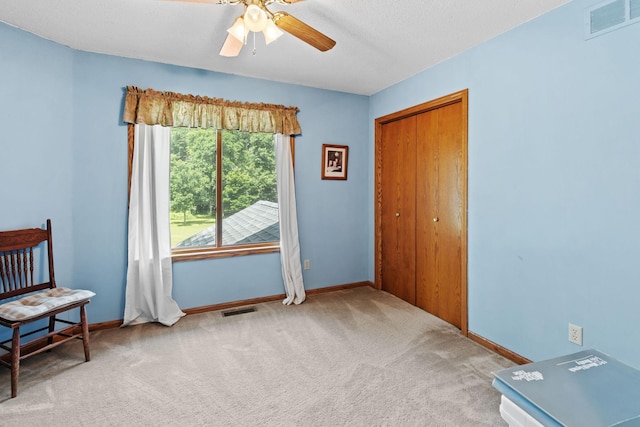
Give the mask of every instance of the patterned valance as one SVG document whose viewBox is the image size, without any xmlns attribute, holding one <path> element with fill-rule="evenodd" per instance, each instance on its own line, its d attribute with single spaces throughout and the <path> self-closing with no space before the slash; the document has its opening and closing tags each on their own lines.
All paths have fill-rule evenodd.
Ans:
<svg viewBox="0 0 640 427">
<path fill-rule="evenodd" d="M 296 116 L 298 107 L 286 107 L 281 105 L 245 103 L 221 99 L 167 92 L 161 92 L 150 89 L 143 90 L 133 86 L 128 86 L 126 91 L 123 121 L 127 123 L 144 123 L 148 125 L 160 124 L 164 126 L 179 127 L 209 128 L 255 132 L 279 133 L 287 135 L 296 135 L 302 133 Z"/>
</svg>

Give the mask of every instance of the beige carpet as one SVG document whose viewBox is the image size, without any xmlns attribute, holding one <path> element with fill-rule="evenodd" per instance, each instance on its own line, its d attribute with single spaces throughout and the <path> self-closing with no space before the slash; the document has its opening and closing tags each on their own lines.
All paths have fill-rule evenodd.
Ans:
<svg viewBox="0 0 640 427">
<path fill-rule="evenodd" d="M 9 369 L 0 370 L 0 426 L 394 426 L 505 426 L 498 413 L 499 395 L 491 386 L 491 372 L 514 364 L 460 335 L 454 327 L 386 293 L 364 287 L 312 296 L 301 306 L 284 306 L 279 302 L 259 304 L 256 312 L 227 317 L 218 312 L 187 316 L 170 328 L 153 324 L 95 332 L 91 336 L 92 362 L 83 363 L 81 342 L 73 342 L 23 362 L 18 398 L 10 399 Z"/>
</svg>

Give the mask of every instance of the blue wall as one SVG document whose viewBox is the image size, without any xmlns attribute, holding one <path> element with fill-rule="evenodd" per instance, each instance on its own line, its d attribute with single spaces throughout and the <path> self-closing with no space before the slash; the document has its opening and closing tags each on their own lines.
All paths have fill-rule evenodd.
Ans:
<svg viewBox="0 0 640 427">
<path fill-rule="evenodd" d="M 303 134 L 296 138 L 296 181 L 302 259 L 311 259 L 311 269 L 304 272 L 305 287 L 311 289 L 368 280 L 367 246 L 369 231 L 366 216 L 368 209 L 368 143 L 367 139 L 368 105 L 367 97 L 154 63 L 75 51 L 0 23 L 0 120 L 3 130 L 0 148 L 0 229 L 39 226 L 49 217 L 53 220 L 56 260 L 56 275 L 59 285 L 94 290 L 97 294 L 89 308 L 90 323 L 122 319 L 126 271 L 127 189 L 127 128 L 121 121 L 124 87 L 128 85 L 251 102 L 262 102 L 297 106 Z M 283 293 L 279 253 L 222 259 L 174 263 L 174 296 L 182 309 Z M 321 181 L 320 156 L 322 143 L 349 145 L 351 154 L 348 181 Z"/>
<path fill-rule="evenodd" d="M 24 37 L 24 33 L 0 24 L 0 122 L 2 130 L 0 141 L 0 230 L 18 228 L 44 226 L 47 217 L 56 218 L 53 226 L 55 247 L 64 253 L 70 253 L 72 249 L 69 236 L 73 230 L 71 217 L 73 160 L 72 135 L 72 68 L 73 52 L 63 47 L 34 37 Z M 56 265 L 56 276 L 69 277 L 73 267 L 73 258 L 68 256 L 61 259 Z M 16 36 L 21 40 L 15 43 Z"/>
<path fill-rule="evenodd" d="M 469 184 L 468 244 L 469 329 L 476 333 L 530 359 L 539 360 L 580 350 L 568 341 L 568 322 L 584 327 L 584 348 L 595 347 L 640 369 L 640 270 L 640 137 L 640 24 L 632 25 L 585 42 L 583 34 L 583 10 L 595 1 L 573 1 L 562 7 L 377 94 L 370 98 L 370 146 L 373 146 L 373 122 L 376 118 L 468 87 L 469 91 Z M 369 178 L 373 188 L 372 167 Z"/>
</svg>

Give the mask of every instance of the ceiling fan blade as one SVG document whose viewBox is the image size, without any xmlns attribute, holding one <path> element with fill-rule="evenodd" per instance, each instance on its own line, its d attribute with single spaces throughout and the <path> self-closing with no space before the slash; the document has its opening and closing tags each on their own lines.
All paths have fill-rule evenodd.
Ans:
<svg viewBox="0 0 640 427">
<path fill-rule="evenodd" d="M 309 44 L 319 50 L 324 52 L 329 50 L 335 46 L 336 42 L 298 19 L 285 12 L 280 11 L 275 13 L 273 19 L 276 25 L 283 30 Z"/>
<path fill-rule="evenodd" d="M 220 56 L 231 57 L 236 57 L 240 52 L 243 46 L 243 42 L 239 40 L 230 34 L 228 34 L 222 47 L 220 52 Z"/>
<path fill-rule="evenodd" d="M 218 0 L 164 0 L 166 1 L 181 2 L 192 3 L 196 3 L 215 4 L 222 4 L 222 1 Z"/>
<path fill-rule="evenodd" d="M 273 3 L 286 4 L 293 4 L 304 0 L 262 0 L 264 6 L 267 6 Z"/>
</svg>

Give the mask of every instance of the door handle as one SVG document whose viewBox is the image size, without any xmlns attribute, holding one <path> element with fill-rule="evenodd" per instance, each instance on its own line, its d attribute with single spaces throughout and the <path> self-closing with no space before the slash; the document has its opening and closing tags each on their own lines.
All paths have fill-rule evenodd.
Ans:
<svg viewBox="0 0 640 427">
<path fill-rule="evenodd" d="M 439 220 L 439 218 L 438 217 L 434 217 L 433 220 L 433 222 L 438 222 Z"/>
<path fill-rule="evenodd" d="M 396 212 L 395 216 L 398 217 L 400 216 L 400 213 L 398 212 Z"/>
</svg>

